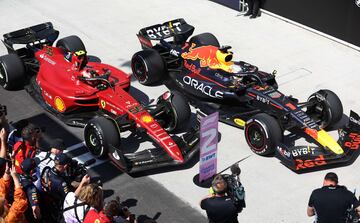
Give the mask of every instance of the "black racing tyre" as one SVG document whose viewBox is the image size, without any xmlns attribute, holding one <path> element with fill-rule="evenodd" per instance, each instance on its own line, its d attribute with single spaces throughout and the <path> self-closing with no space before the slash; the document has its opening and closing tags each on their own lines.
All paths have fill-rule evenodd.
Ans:
<svg viewBox="0 0 360 223">
<path fill-rule="evenodd" d="M 308 102 L 312 102 L 316 104 L 307 107 L 306 113 L 311 117 L 316 120 L 320 120 L 320 126 L 325 129 L 330 127 L 334 125 L 341 120 L 343 113 L 343 107 L 341 102 L 339 98 L 335 93 L 330 90 L 322 89 L 313 94 L 308 98 Z"/>
<path fill-rule="evenodd" d="M 180 92 L 176 91 L 172 91 L 171 93 L 172 95 L 170 101 L 170 103 L 166 102 L 166 106 L 168 106 L 165 117 L 163 115 L 163 120 L 165 124 L 163 127 L 166 131 L 170 132 L 175 131 L 181 129 L 187 125 L 190 119 L 191 115 L 191 110 L 189 104 L 187 100 Z"/>
<path fill-rule="evenodd" d="M 191 43 L 195 43 L 197 47 L 198 46 L 211 45 L 213 46 L 220 47 L 220 45 L 217 39 L 213 34 L 209 33 L 201 33 L 203 34 L 196 35 L 192 37 L 189 41 Z"/>
<path fill-rule="evenodd" d="M 159 53 L 156 51 L 151 49 L 147 49 L 138 52 L 134 54 L 131 61 L 131 65 L 132 71 L 134 75 L 139 82 L 144 85 L 150 85 L 155 83 L 161 80 L 163 77 L 165 73 L 165 65 L 163 60 Z"/>
<path fill-rule="evenodd" d="M 84 129 L 84 137 L 85 143 L 90 153 L 92 153 L 95 157 L 100 158 L 106 158 L 110 149 L 110 145 L 114 146 L 115 148 L 119 148 L 121 141 L 119 132 L 118 128 L 114 122 L 104 117 L 95 117 L 89 121 L 86 125 Z"/>
<path fill-rule="evenodd" d="M 23 63 L 19 56 L 15 54 L 9 54 L 0 57 L 0 84 L 4 89 L 9 90 L 15 90 L 24 87 L 25 81 L 26 81 L 26 77 L 25 68 Z"/>
<path fill-rule="evenodd" d="M 74 35 L 73 35 L 61 39 L 57 41 L 56 46 L 57 47 L 61 48 L 67 51 L 74 52 L 80 51 L 81 50 L 86 51 L 86 50 L 85 46 L 83 42 L 78 36 Z"/>
<path fill-rule="evenodd" d="M 269 115 L 264 113 L 259 113 L 261 114 L 257 114 L 246 123 L 245 128 L 245 137 L 248 144 L 253 152 L 257 154 L 267 156 L 265 155 L 270 155 L 274 153 L 277 145 L 281 142 L 283 135 L 281 128 L 277 120 L 273 117 Z"/>
</svg>

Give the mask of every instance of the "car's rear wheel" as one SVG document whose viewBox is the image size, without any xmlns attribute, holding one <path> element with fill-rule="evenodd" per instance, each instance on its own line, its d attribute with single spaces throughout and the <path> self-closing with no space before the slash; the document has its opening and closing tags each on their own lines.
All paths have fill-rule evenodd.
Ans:
<svg viewBox="0 0 360 223">
<path fill-rule="evenodd" d="M 56 46 L 57 47 L 61 48 L 67 51 L 74 52 L 80 51 L 81 50 L 86 51 L 86 50 L 85 46 L 83 42 L 78 36 L 74 35 L 73 35 L 61 39 L 57 41 Z"/>
<path fill-rule="evenodd" d="M 334 125 L 341 120 L 343 113 L 343 107 L 341 102 L 338 96 L 333 92 L 329 90 L 324 89 L 318 91 L 310 96 L 308 100 L 312 105 L 307 107 L 306 113 L 315 120 L 319 120 L 321 128 L 328 128 Z"/>
<path fill-rule="evenodd" d="M 191 43 L 195 43 L 197 47 L 198 46 L 212 45 L 213 46 L 220 47 L 219 41 L 217 39 L 212 33 L 201 33 L 203 34 L 196 35 L 192 37 L 189 41 Z"/>
<path fill-rule="evenodd" d="M 191 110 L 189 104 L 187 100 L 180 92 L 176 91 L 172 91 L 171 93 L 170 100 L 162 101 L 164 100 L 159 100 L 158 104 L 159 103 L 165 103 L 164 106 L 165 114 L 161 116 L 162 122 L 165 123 L 161 126 L 167 131 L 170 132 L 178 130 L 184 128 L 189 122 L 191 115 Z"/>
<path fill-rule="evenodd" d="M 146 85 L 150 85 L 155 83 L 161 80 L 163 77 L 165 73 L 165 65 L 163 60 L 159 53 L 157 51 L 149 49 L 147 49 L 138 52 L 134 54 L 131 61 L 131 65 L 132 71 L 135 77 L 141 84 Z"/>
<path fill-rule="evenodd" d="M 26 79 L 25 68 L 23 63 L 19 56 L 15 54 L 9 54 L 0 57 L 0 84 L 4 89 L 9 90 L 14 90 L 22 88 L 24 86 Z"/>
<path fill-rule="evenodd" d="M 92 153 L 95 157 L 100 158 L 105 158 L 108 156 L 108 152 L 111 151 L 111 145 L 116 148 L 120 148 L 120 142 L 121 144 L 119 131 L 116 125 L 113 121 L 108 119 L 104 117 L 96 117 L 90 120 L 86 125 L 84 129 L 84 137 L 85 143 L 90 153 Z"/>
<path fill-rule="evenodd" d="M 252 151 L 257 154 L 262 155 L 270 155 L 274 153 L 277 145 L 281 142 L 283 135 L 281 128 L 279 124 L 276 119 L 269 115 L 264 113 L 259 113 L 261 114 L 257 114 L 246 123 L 245 128 L 245 134 L 246 140 Z"/>
</svg>

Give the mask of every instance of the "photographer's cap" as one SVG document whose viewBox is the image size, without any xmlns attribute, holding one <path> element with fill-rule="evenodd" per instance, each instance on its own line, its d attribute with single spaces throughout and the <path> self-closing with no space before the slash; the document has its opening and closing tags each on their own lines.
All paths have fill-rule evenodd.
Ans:
<svg viewBox="0 0 360 223">
<path fill-rule="evenodd" d="M 66 149 L 65 145 L 63 140 L 59 138 L 57 138 L 53 140 L 49 143 L 49 147 L 50 149 L 54 148 L 59 150 L 63 150 L 62 151 Z"/>
<path fill-rule="evenodd" d="M 61 154 L 57 154 L 55 157 L 54 161 L 60 165 L 65 165 L 71 163 L 72 160 L 67 154 L 63 153 L 59 153 Z"/>
<path fill-rule="evenodd" d="M 30 172 L 36 168 L 38 164 L 38 160 L 31 158 L 26 158 L 26 160 L 25 158 L 21 164 L 21 167 L 22 171 L 26 174 L 30 174 Z"/>
</svg>

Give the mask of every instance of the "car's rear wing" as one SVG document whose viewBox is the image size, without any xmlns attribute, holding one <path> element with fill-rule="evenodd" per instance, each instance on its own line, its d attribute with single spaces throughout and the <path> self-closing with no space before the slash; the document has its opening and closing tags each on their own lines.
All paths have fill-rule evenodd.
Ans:
<svg viewBox="0 0 360 223">
<path fill-rule="evenodd" d="M 3 42 L 9 52 L 14 52 L 13 45 L 16 44 L 28 44 L 32 43 L 37 44 L 35 43 L 47 44 L 52 45 L 53 43 L 57 38 L 59 34 L 59 31 L 55 30 L 51 22 L 46 22 L 48 23 L 44 23 L 26 28 L 11 32 L 3 35 L 4 39 Z"/>
<path fill-rule="evenodd" d="M 186 23 L 184 19 L 180 18 L 181 19 L 177 19 L 166 22 L 162 24 L 159 24 L 147 27 L 140 30 L 138 35 L 137 35 L 143 47 L 147 48 L 152 47 L 151 40 L 161 40 L 166 39 L 172 37 L 174 37 L 174 42 L 177 43 L 182 43 L 186 41 L 192 34 L 194 30 L 194 27 Z"/>
</svg>

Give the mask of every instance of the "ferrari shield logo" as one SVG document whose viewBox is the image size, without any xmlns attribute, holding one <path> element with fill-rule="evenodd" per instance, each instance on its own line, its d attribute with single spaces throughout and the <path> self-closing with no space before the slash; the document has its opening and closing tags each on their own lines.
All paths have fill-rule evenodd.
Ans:
<svg viewBox="0 0 360 223">
<path fill-rule="evenodd" d="M 107 103 L 103 100 L 101 100 L 100 103 L 102 108 L 105 108 L 106 104 Z"/>
</svg>

